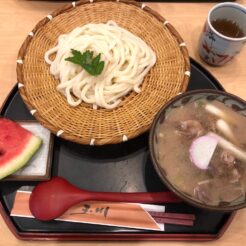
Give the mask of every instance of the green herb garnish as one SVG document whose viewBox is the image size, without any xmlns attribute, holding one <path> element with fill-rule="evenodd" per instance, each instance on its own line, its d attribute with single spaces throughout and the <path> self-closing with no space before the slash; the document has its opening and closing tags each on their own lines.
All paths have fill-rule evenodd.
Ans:
<svg viewBox="0 0 246 246">
<path fill-rule="evenodd" d="M 199 100 L 195 102 L 195 105 L 198 107 L 204 107 L 205 106 L 205 102 L 203 100 Z"/>
<path fill-rule="evenodd" d="M 83 53 L 74 49 L 71 49 L 72 55 L 74 56 L 66 58 L 65 60 L 79 65 L 85 69 L 88 73 L 94 76 L 100 75 L 104 67 L 104 61 L 100 61 L 101 55 L 101 53 L 97 55 L 97 56 L 93 58 L 93 51 L 90 51 L 88 50 Z"/>
</svg>

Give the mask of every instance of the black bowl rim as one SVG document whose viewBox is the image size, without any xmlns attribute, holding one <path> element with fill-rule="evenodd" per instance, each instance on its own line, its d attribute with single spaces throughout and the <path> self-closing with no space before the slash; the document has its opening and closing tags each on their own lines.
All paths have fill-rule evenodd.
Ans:
<svg viewBox="0 0 246 246">
<path fill-rule="evenodd" d="M 246 101 L 239 97 L 225 91 L 220 91 L 213 89 L 197 89 L 199 90 L 194 90 L 186 92 L 183 93 L 176 96 L 163 105 L 163 107 L 159 110 L 154 119 L 151 126 L 149 136 L 149 147 L 151 159 L 155 169 L 158 175 L 162 181 L 173 193 L 179 197 L 184 201 L 196 207 L 208 210 L 215 211 L 225 212 L 229 212 L 244 208 L 246 207 L 246 200 L 243 202 L 235 205 L 229 206 L 214 206 L 201 203 L 198 202 L 187 196 L 182 192 L 175 188 L 161 172 L 158 162 L 155 155 L 154 148 L 154 135 L 157 123 L 158 123 L 159 119 L 163 112 L 167 110 L 172 104 L 183 98 L 187 96 L 207 93 L 212 94 L 226 96 L 231 98 L 234 100 L 246 105 Z"/>
</svg>

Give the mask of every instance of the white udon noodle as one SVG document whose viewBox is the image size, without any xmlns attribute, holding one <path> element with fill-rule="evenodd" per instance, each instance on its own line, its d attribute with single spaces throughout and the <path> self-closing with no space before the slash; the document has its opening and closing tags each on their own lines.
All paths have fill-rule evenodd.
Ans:
<svg viewBox="0 0 246 246">
<path fill-rule="evenodd" d="M 109 21 L 105 24 L 89 24 L 76 28 L 67 34 L 60 35 L 58 39 L 58 45 L 45 52 L 45 60 L 50 66 L 50 73 L 60 80 L 56 89 L 66 96 L 68 104 L 72 106 L 78 106 L 82 101 L 93 105 L 93 108 L 101 107 L 108 109 L 112 109 L 118 106 L 124 96 L 133 90 L 137 93 L 141 91 L 140 86 L 143 81 L 145 76 L 156 62 L 156 56 L 152 49 L 141 39 L 128 31 L 120 27 L 114 21 Z M 101 59 L 105 62 L 103 72 L 97 76 L 93 76 L 88 73 L 80 66 L 64 60 L 71 55 L 71 49 L 79 50 L 82 53 L 89 50 L 94 52 L 94 56 L 101 53 Z M 50 56 L 56 52 L 55 60 L 51 60 Z"/>
</svg>

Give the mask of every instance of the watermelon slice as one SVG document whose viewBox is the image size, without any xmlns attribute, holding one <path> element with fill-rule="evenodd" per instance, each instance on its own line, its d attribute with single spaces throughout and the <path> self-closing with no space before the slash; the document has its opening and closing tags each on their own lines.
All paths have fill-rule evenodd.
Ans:
<svg viewBox="0 0 246 246">
<path fill-rule="evenodd" d="M 0 118 L 0 179 L 1 179 L 15 172 L 26 164 L 40 147 L 42 143 L 41 139 L 22 127 L 18 124 L 10 120 L 4 118 Z"/>
</svg>

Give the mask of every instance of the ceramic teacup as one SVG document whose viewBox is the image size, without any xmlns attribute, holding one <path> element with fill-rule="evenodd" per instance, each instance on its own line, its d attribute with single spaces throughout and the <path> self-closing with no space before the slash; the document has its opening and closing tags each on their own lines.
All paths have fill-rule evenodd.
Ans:
<svg viewBox="0 0 246 246">
<path fill-rule="evenodd" d="M 246 7 L 236 3 L 227 2 L 215 5 L 209 12 L 203 31 L 200 38 L 199 47 L 198 51 L 201 58 L 207 63 L 211 65 L 218 66 L 223 65 L 232 59 L 235 55 L 239 53 L 243 46 L 246 42 Z M 219 28 L 215 28 L 214 22 L 218 20 L 225 20 L 232 24 L 235 23 L 236 26 L 238 26 L 242 34 L 238 37 L 236 32 L 234 36 L 225 35 L 221 29 L 229 27 L 225 25 Z M 224 30 L 225 31 L 229 30 Z"/>
</svg>

